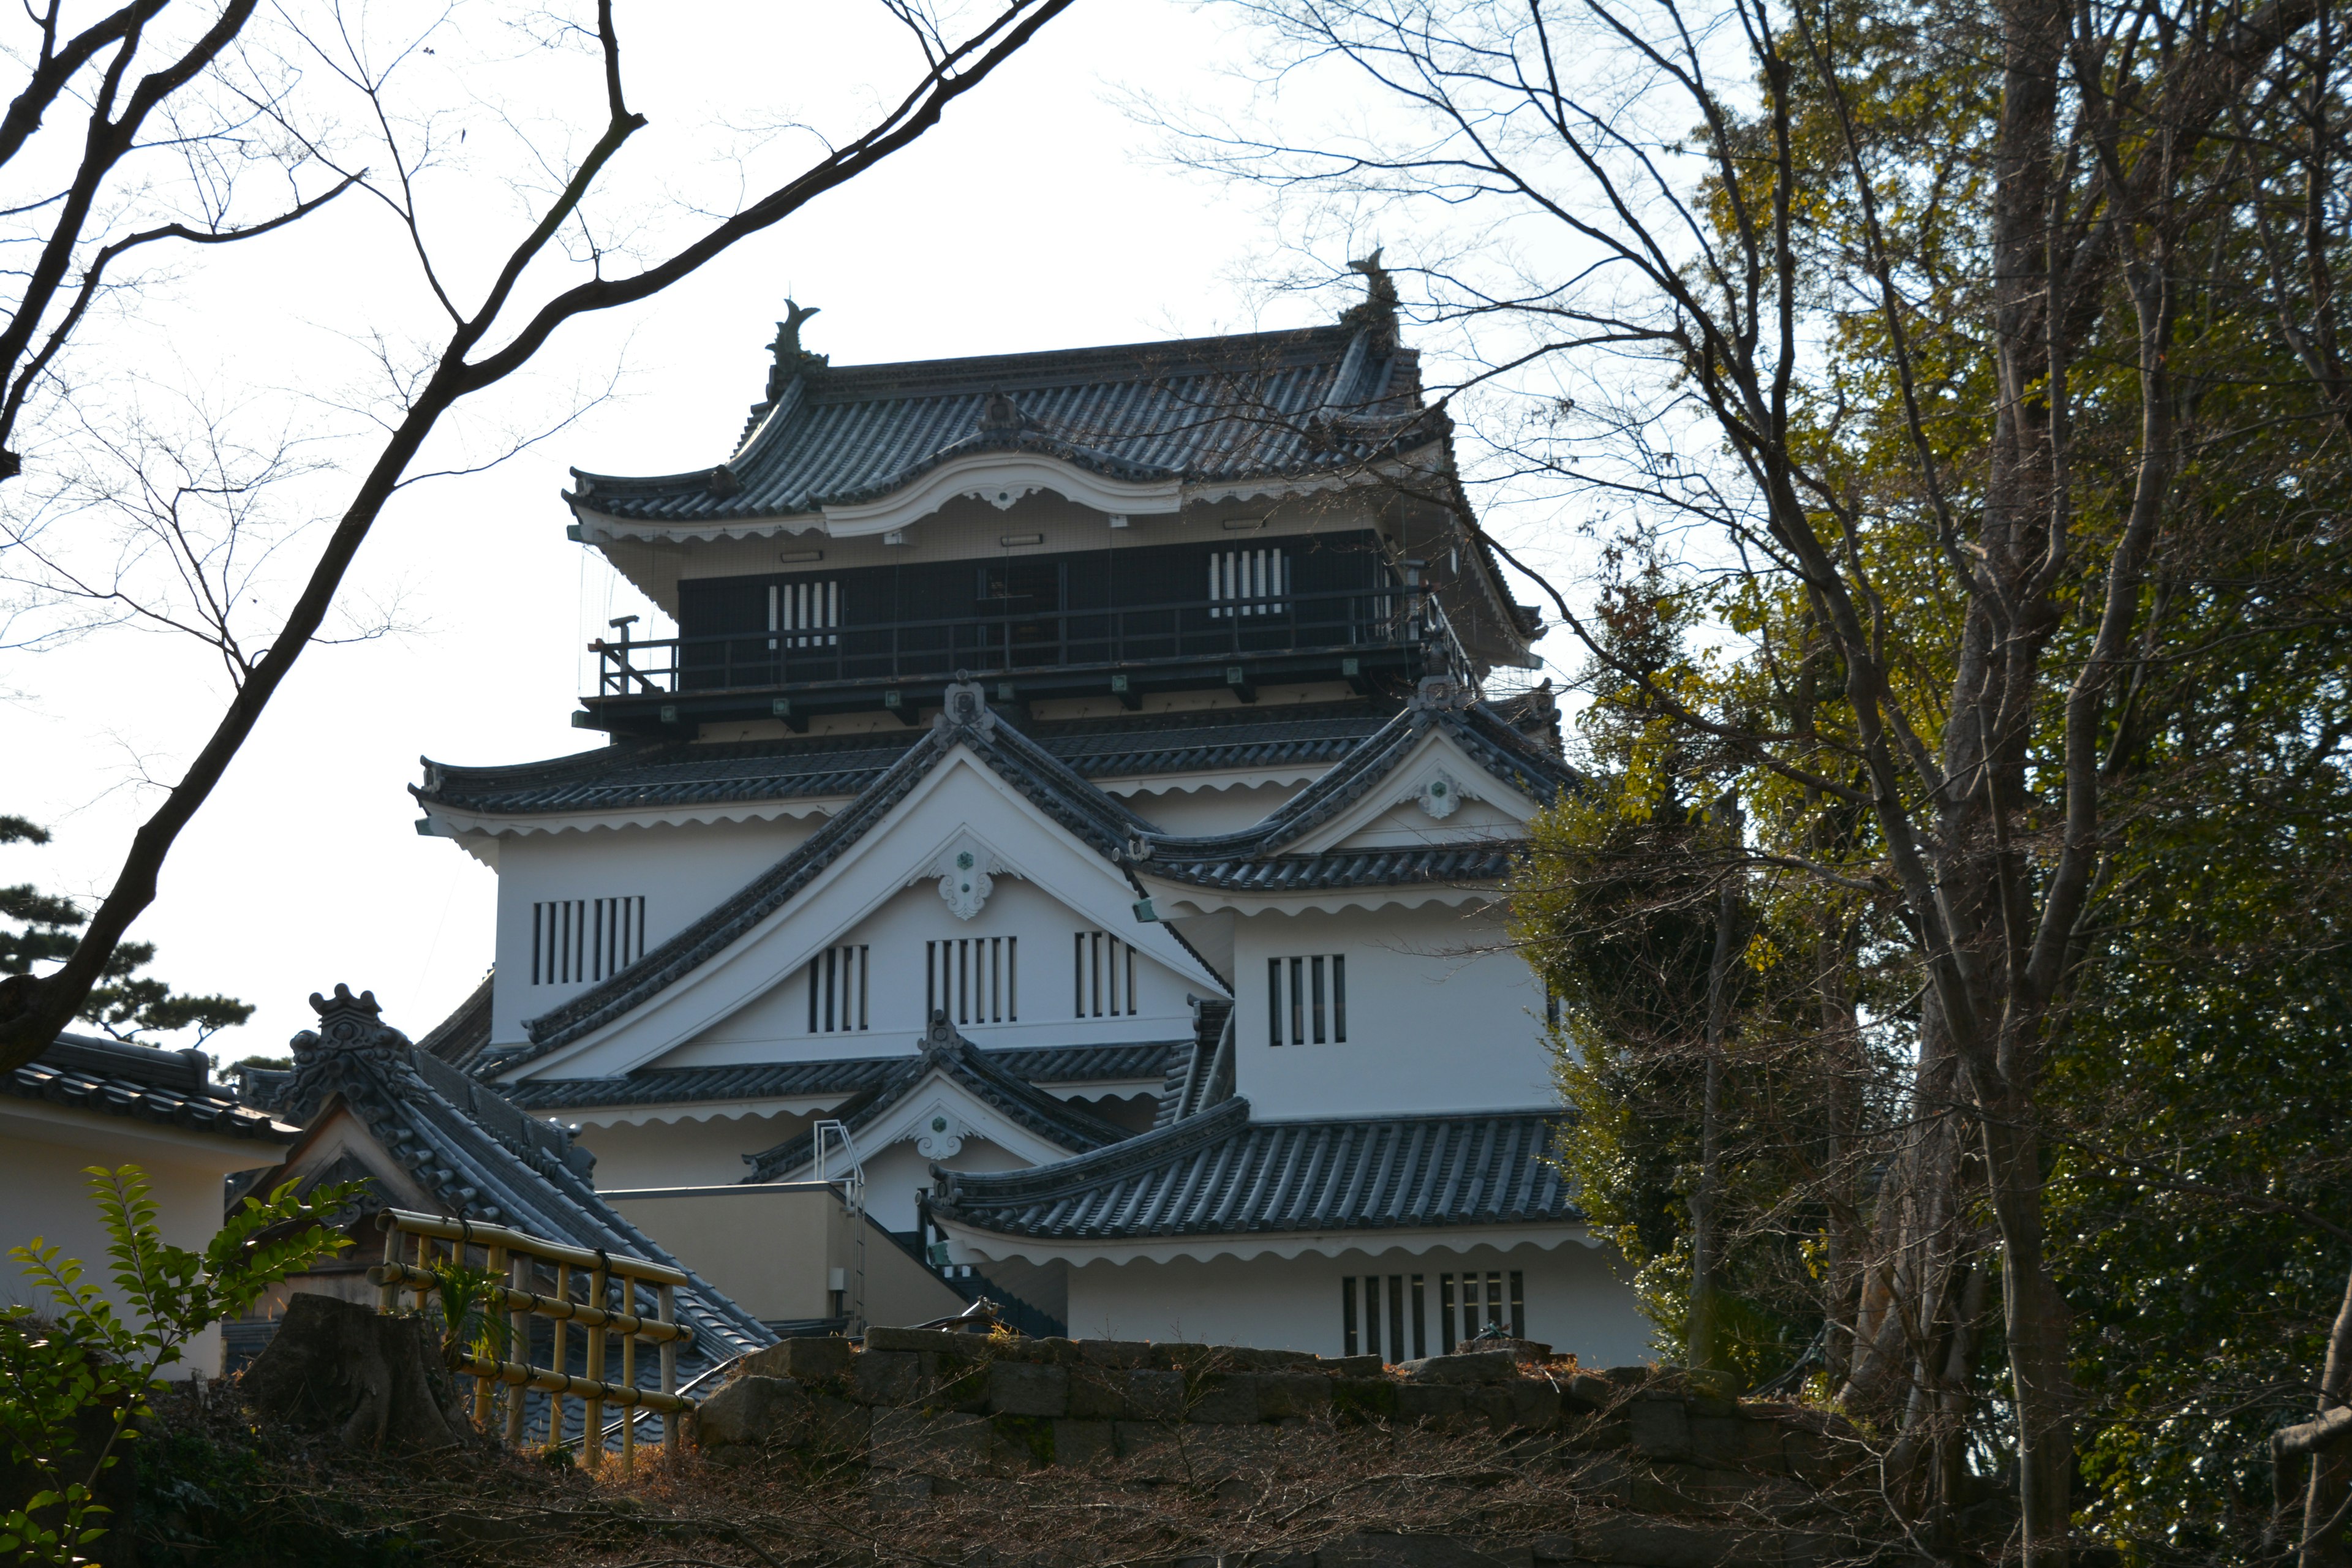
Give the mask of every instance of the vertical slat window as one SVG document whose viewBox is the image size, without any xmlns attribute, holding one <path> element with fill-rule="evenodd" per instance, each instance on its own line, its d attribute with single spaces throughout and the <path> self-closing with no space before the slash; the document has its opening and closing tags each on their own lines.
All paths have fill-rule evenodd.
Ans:
<svg viewBox="0 0 2352 1568">
<path fill-rule="evenodd" d="M 1290 590 L 1289 570 L 1284 551 L 1278 548 L 1264 548 L 1213 552 L 1209 559 L 1209 598 L 1214 602 L 1210 612 L 1213 618 L 1275 614 L 1286 607 L 1281 601 Z"/>
<path fill-rule="evenodd" d="M 1527 1338 L 1524 1274 L 1520 1271 L 1512 1271 L 1509 1275 L 1509 1310 L 1512 1336 L 1521 1340 Z"/>
<path fill-rule="evenodd" d="M 1342 1278 L 1341 1335 L 1344 1354 L 1372 1353 L 1392 1363 L 1428 1355 L 1426 1280 L 1423 1274 Z M 1441 1302 L 1441 1324 L 1450 1348 L 1452 1340 L 1443 1314 L 1450 1309 L 1452 1275 L 1440 1277 L 1449 1293 Z"/>
<path fill-rule="evenodd" d="M 1273 1046 L 1348 1042 L 1345 955 L 1318 954 L 1268 960 L 1268 1041 Z"/>
<path fill-rule="evenodd" d="M 814 1034 L 863 1030 L 869 1026 L 870 984 L 869 951 L 866 944 L 831 946 L 812 957 L 807 969 L 808 1032 Z"/>
<path fill-rule="evenodd" d="M 1095 931 L 1076 932 L 1074 947 L 1074 1016 L 1079 1018 L 1133 1016 L 1139 1011 L 1136 985 L 1137 968 L 1135 948 L 1113 934 Z"/>
<path fill-rule="evenodd" d="M 1017 937 L 978 937 L 927 942 L 925 1017 L 944 1010 L 950 1022 L 959 1025 L 1017 1022 Z"/>
<path fill-rule="evenodd" d="M 530 978 L 532 984 L 568 984 L 603 982 L 644 956 L 644 896 L 614 897 L 540 901 L 533 904 Z"/>
<path fill-rule="evenodd" d="M 837 581 L 786 581 L 768 588 L 768 629 L 772 635 L 768 645 L 772 651 L 779 647 L 801 648 L 833 646 L 836 641 L 835 628 L 839 626 L 840 592 Z"/>
</svg>

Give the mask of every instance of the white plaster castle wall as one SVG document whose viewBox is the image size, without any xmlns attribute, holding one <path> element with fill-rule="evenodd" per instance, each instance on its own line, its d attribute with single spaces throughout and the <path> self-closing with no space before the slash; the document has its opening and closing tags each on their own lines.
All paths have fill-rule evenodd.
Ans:
<svg viewBox="0 0 2352 1568">
<path fill-rule="evenodd" d="M 1523 1273 L 1528 1337 L 1577 1355 L 1587 1367 L 1625 1364 L 1650 1359 L 1651 1325 L 1637 1313 L 1631 1290 L 1612 1273 L 1613 1256 L 1601 1248 L 1571 1243 L 1555 1248 L 1477 1247 L 1422 1252 L 1347 1250 L 1335 1257 L 1123 1262 L 1094 1261 L 1069 1270 L 1067 1323 L 1073 1336 L 1235 1344 L 1337 1356 L 1344 1349 L 1341 1280 L 1349 1277 L 1401 1275 L 1423 1280 L 1425 1350 L 1438 1354 L 1438 1276 L 1467 1269 Z M 1408 1328 L 1406 1354 L 1413 1353 Z"/>
<path fill-rule="evenodd" d="M 930 880 L 905 888 L 839 941 L 866 946 L 871 968 L 866 1030 L 810 1033 L 805 965 L 797 965 L 761 997 L 659 1060 L 662 1067 L 904 1055 L 914 1051 L 926 1026 L 926 942 L 969 938 L 1017 938 L 1017 985 L 1007 988 L 1018 1021 L 959 1023 L 964 1037 L 983 1047 L 1020 1047 L 1181 1039 L 1193 1029 L 1187 996 L 1207 989 L 1139 952 L 1136 959 L 1137 1013 L 1078 1019 L 1074 1006 L 1074 938 L 1078 931 L 1102 929 L 1024 879 L 998 877 L 987 903 L 971 921 L 958 920 Z M 1133 927 L 1113 925 L 1106 934 L 1129 941 Z"/>
<path fill-rule="evenodd" d="M 751 1171 L 741 1156 L 761 1152 L 806 1131 L 814 1116 L 776 1114 L 614 1125 L 584 1124 L 574 1139 L 596 1155 L 595 1185 L 611 1190 L 667 1186 L 720 1184 L 740 1182 Z"/>
<path fill-rule="evenodd" d="M 935 1161 L 920 1152 L 914 1140 L 903 1140 L 879 1150 L 861 1151 L 865 1173 L 866 1211 L 876 1223 L 901 1234 L 912 1232 L 919 1226 L 918 1193 L 932 1185 L 931 1165 L 960 1172 L 995 1172 L 1025 1168 L 1028 1162 L 984 1139 L 967 1137 L 957 1154 Z"/>
<path fill-rule="evenodd" d="M 1429 904 L 1415 910 L 1255 914 L 1240 920 L 1235 942 L 1236 1089 L 1250 1100 L 1254 1120 L 1473 1111 L 1547 1107 L 1559 1103 L 1541 1023 L 1544 998 L 1540 983 L 1516 952 L 1493 950 L 1504 940 L 1499 920 L 1494 915 Z M 1346 955 L 1349 1040 L 1344 1044 L 1269 1044 L 1267 959 L 1316 953 Z"/>
<path fill-rule="evenodd" d="M 566 984 L 531 982 L 531 907 L 540 901 L 619 897 L 645 897 L 645 939 L 647 951 L 683 929 L 803 841 L 821 824 L 813 818 L 761 822 L 701 824 L 505 837 L 500 846 L 492 1040 L 501 1044 L 523 1041 L 522 1021 L 549 1010 L 589 987 L 589 981 Z"/>
<path fill-rule="evenodd" d="M 1300 784 L 1176 790 L 1156 790 L 1121 785 L 1117 792 L 1133 811 L 1165 832 L 1177 835 L 1203 837 L 1241 831 L 1254 826 L 1306 787 Z"/>
</svg>

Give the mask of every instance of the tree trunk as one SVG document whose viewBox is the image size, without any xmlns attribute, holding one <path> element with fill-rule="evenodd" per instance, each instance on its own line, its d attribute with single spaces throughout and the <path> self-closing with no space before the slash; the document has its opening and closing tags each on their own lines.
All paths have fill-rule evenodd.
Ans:
<svg viewBox="0 0 2352 1568">
<path fill-rule="evenodd" d="M 1692 1276 L 1686 1331 L 1686 1363 L 1694 1373 L 1716 1374 L 1726 1371 L 1721 1345 L 1717 1276 L 1722 1245 L 1720 1235 L 1722 1104 L 1725 1072 L 1724 1043 L 1729 1003 L 1730 973 L 1734 958 L 1739 888 L 1737 875 L 1727 871 L 1719 896 L 1706 1003 L 1700 1171 L 1692 1197 Z M 1727 848 L 1738 853 L 1743 819 L 1735 797 L 1727 793 L 1717 805 Z"/>
<path fill-rule="evenodd" d="M 472 1431 L 431 1326 L 424 1318 L 386 1316 L 369 1307 L 323 1295 L 293 1295 L 273 1339 L 243 1375 L 242 1391 L 258 1415 L 307 1429 L 329 1431 L 346 1447 L 372 1450 L 426 1450 L 451 1447 L 469 1439 Z"/>
<path fill-rule="evenodd" d="M 2311 1456 L 2297 1568 L 2345 1568 L 2347 1559 L 2344 1544 L 2347 1507 L 2352 1500 L 2352 1443 L 2340 1439 L 2316 1447 Z M 2345 1299 L 2335 1320 L 2325 1361 L 2317 1403 L 2321 1415 L 2352 1403 L 2352 1277 L 2347 1277 Z"/>
</svg>

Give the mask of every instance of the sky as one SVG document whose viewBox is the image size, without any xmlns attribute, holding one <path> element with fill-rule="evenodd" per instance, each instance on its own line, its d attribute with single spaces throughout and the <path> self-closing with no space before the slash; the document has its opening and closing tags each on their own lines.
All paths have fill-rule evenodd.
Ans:
<svg viewBox="0 0 2352 1568">
<path fill-rule="evenodd" d="M 1348 283 L 1312 296 L 1265 288 L 1294 233 L 1252 196 L 1171 165 L 1156 133 L 1123 108 L 1140 91 L 1179 107 L 1235 102 L 1239 41 L 1230 12 L 1155 0 L 1085 0 L 913 148 L 637 309 L 566 329 L 526 377 L 472 405 L 415 468 L 467 467 L 526 434 L 544 437 L 484 471 L 412 484 L 387 509 L 352 569 L 345 598 L 383 636 L 310 649 L 166 866 L 157 900 L 131 933 L 159 949 L 152 973 L 184 989 L 225 992 L 257 1005 L 253 1020 L 210 1043 L 220 1059 L 283 1053 L 315 990 L 373 989 L 394 1026 L 421 1036 L 465 997 L 489 963 L 496 878 L 451 842 L 416 835 L 418 758 L 477 765 L 554 757 L 600 742 L 568 723 L 589 668 L 583 647 L 613 616 L 648 609 L 591 552 L 565 541 L 567 468 L 661 474 L 722 458 L 763 386 L 769 342 L 787 296 L 821 309 L 803 342 L 838 364 L 1043 349 L 1298 325 L 1328 318 L 1359 297 Z M 199 406 L 253 443 L 292 437 L 296 456 L 342 464 L 289 484 L 290 516 L 328 515 L 349 484 L 383 365 L 433 340 L 435 310 L 404 233 L 383 206 L 352 195 L 289 231 L 174 268 L 90 337 L 88 374 L 171 419 Z M 869 4 L 652 6 L 620 1 L 633 106 L 651 120 L 616 162 L 616 201 L 595 220 L 600 243 L 653 247 L 814 149 L 801 124 L 838 134 L 909 78 L 912 51 Z M 0 884 L 29 881 L 95 902 L 132 833 L 209 731 L 226 692 L 217 658 L 181 633 L 122 626 L 0 658 L 0 808 L 48 826 L 51 846 L 0 847 Z M 475 298 L 516 223 L 518 188 L 599 129 L 578 59 L 533 51 L 488 13 L 461 10 L 400 68 L 408 144 L 430 132 L 448 161 L 419 177 L 426 238 L 453 298 Z M 1557 566 L 1577 555 L 1556 514 L 1539 506 L 1488 518 L 1499 535 Z M 294 532 L 257 577 L 256 631 L 320 543 L 320 529 Z M 364 163 L 370 152 L 347 103 L 340 153 Z M 85 552 L 109 549 L 102 522 L 82 517 Z M 1395 258 L 1412 235 L 1372 230 Z"/>
</svg>

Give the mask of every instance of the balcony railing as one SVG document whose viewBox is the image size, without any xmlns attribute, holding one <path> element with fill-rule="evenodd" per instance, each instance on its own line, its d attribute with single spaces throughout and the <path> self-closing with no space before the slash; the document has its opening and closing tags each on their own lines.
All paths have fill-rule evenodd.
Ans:
<svg viewBox="0 0 2352 1568">
<path fill-rule="evenodd" d="M 1299 656 L 1341 656 L 1372 650 L 1419 650 L 1436 674 L 1462 667 L 1462 653 L 1432 592 L 1424 587 L 1391 586 L 1376 589 L 1308 593 L 1120 608 L 1020 612 L 833 628 L 760 631 L 588 645 L 599 657 L 598 698 L 615 699 L 820 687 L 881 686 L 965 678 L 993 680 L 1053 671 L 1115 670 L 1141 673 L 1223 663 L 1297 663 Z"/>
</svg>

